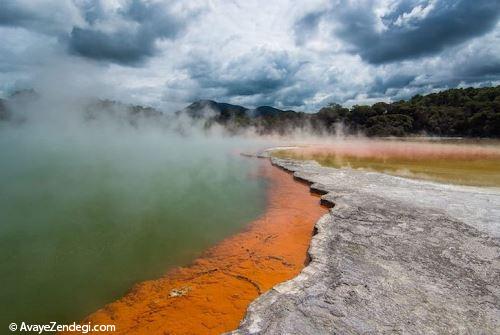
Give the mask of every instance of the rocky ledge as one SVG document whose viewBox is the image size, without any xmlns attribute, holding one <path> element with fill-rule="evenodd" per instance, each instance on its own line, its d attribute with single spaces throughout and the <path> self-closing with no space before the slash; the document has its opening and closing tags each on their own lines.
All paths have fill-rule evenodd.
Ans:
<svg viewBox="0 0 500 335">
<path fill-rule="evenodd" d="M 500 334 L 500 190 L 437 184 L 389 176 L 384 174 L 322 167 L 314 162 L 273 159 L 272 163 L 293 173 L 294 177 L 311 184 L 311 190 L 322 194 L 322 201 L 335 206 L 317 222 L 309 251 L 311 261 L 296 278 L 278 285 L 255 300 L 249 307 L 246 316 L 234 334 Z"/>
</svg>

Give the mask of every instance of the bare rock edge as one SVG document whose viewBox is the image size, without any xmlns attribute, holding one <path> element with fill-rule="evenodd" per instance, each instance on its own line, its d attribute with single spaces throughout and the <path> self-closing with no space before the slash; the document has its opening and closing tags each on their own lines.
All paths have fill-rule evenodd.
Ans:
<svg viewBox="0 0 500 335">
<path fill-rule="evenodd" d="M 252 302 L 239 328 L 230 334 L 500 334 L 500 190 L 494 189 L 447 185 L 401 178 L 378 173 L 322 167 L 315 162 L 286 160 L 271 158 L 273 164 L 293 173 L 294 178 L 311 184 L 311 190 L 322 195 L 322 203 L 335 206 L 316 223 L 309 251 L 310 262 L 297 277 L 276 286 Z"/>
</svg>

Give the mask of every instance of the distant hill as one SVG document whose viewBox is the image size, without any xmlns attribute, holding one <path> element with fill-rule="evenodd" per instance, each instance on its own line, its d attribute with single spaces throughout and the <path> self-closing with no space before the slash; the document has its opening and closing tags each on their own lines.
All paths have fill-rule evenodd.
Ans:
<svg viewBox="0 0 500 335">
<path fill-rule="evenodd" d="M 85 106 L 85 118 L 89 120 L 98 119 L 103 116 L 113 117 L 122 119 L 132 124 L 136 124 L 139 119 L 144 118 L 159 118 L 163 116 L 163 113 L 151 107 L 146 107 L 138 105 L 123 104 L 123 103 L 111 100 L 97 100 L 90 103 Z"/>
<path fill-rule="evenodd" d="M 126 104 L 116 101 L 111 100 L 91 99 L 81 106 L 83 119 L 87 121 L 94 121 L 98 122 L 103 118 L 107 118 L 119 122 L 123 122 L 136 126 L 141 120 L 155 118 L 158 120 L 168 121 L 168 117 L 160 111 L 151 107 L 136 105 Z M 16 91 L 6 99 L 0 99 L 0 121 L 9 121 L 17 123 L 24 123 L 26 119 L 22 112 L 25 107 L 32 106 L 36 106 L 40 100 L 40 95 L 33 90 Z M 14 113 L 18 108 L 21 113 Z"/>
<path fill-rule="evenodd" d="M 254 109 L 250 109 L 243 106 L 217 102 L 212 100 L 201 100 L 194 102 L 181 111 L 194 118 L 209 117 L 214 117 L 221 120 L 228 120 L 237 117 L 246 117 L 251 118 L 275 116 L 287 112 L 295 112 L 293 111 L 285 111 L 269 106 L 261 106 Z"/>
<path fill-rule="evenodd" d="M 7 109 L 6 103 L 5 100 L 1 99 L 0 100 L 0 121 L 3 120 L 7 120 L 9 116 Z"/>
<path fill-rule="evenodd" d="M 220 121 L 224 121 L 228 120 L 232 118 L 245 116 L 248 110 L 248 109 L 242 106 L 225 103 L 221 103 L 211 100 L 200 100 L 193 103 L 188 106 L 182 111 L 191 117 L 196 118 L 208 118 L 212 117 Z"/>
<path fill-rule="evenodd" d="M 195 102 L 182 111 L 193 117 L 207 119 L 207 126 L 216 123 L 224 125 L 234 132 L 242 128 L 254 127 L 260 134 L 276 133 L 285 134 L 295 128 L 307 127 L 308 130 L 334 133 L 340 123 L 347 132 L 356 133 L 360 132 L 370 136 L 400 136 L 421 135 L 459 137 L 481 137 L 500 138 L 500 86 L 495 87 L 453 89 L 426 95 L 416 95 L 407 101 L 403 100 L 391 103 L 378 102 L 372 105 L 356 105 L 348 109 L 338 104 L 331 104 L 314 113 L 305 113 L 279 109 L 268 106 L 263 106 L 252 109 L 241 106 L 206 100 Z"/>
<path fill-rule="evenodd" d="M 194 102 L 182 110 L 177 112 L 176 116 L 186 115 L 203 123 L 205 128 L 209 128 L 216 124 L 221 125 L 234 134 L 250 128 L 258 134 L 286 134 L 298 129 L 308 132 L 316 132 L 324 134 L 334 134 L 341 124 L 346 133 L 362 133 L 368 136 L 411 136 L 420 135 L 454 137 L 473 137 L 500 138 L 500 86 L 496 87 L 452 89 L 426 95 L 416 95 L 407 101 L 403 100 L 391 103 L 378 102 L 372 105 L 356 105 L 350 108 L 333 103 L 314 113 L 296 112 L 292 110 L 283 110 L 269 106 L 261 106 L 253 109 L 242 106 L 208 100 L 201 100 Z M 143 118 L 153 118 L 166 124 L 175 124 L 175 117 L 150 107 L 131 105 L 109 100 L 96 100 L 85 106 L 85 118 L 89 120 L 97 120 L 101 117 L 110 117 L 135 125 Z M 8 107 L 14 102 L 27 100 L 35 103 L 39 96 L 32 90 L 17 92 L 4 100 L 0 99 L 0 121 L 9 120 L 12 114 Z"/>
</svg>

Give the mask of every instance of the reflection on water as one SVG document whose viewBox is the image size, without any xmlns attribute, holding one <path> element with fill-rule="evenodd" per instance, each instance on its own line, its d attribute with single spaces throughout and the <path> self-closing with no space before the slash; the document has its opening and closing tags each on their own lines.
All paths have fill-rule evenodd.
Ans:
<svg viewBox="0 0 500 335">
<path fill-rule="evenodd" d="M 16 321 L 36 322 L 77 320 L 124 294 L 136 282 L 160 276 L 170 267 L 190 261 L 204 249 L 239 229 L 260 214 L 264 206 L 264 185 L 262 180 L 251 177 L 258 163 L 231 153 L 237 143 L 214 139 L 182 139 L 157 132 L 127 133 L 125 137 L 121 131 L 88 131 L 83 134 L 67 133 L 47 136 L 46 132 L 35 129 L 0 129 L 0 150 L 2 157 L 0 168 L 0 299 L 2 306 L 1 325 Z"/>
</svg>

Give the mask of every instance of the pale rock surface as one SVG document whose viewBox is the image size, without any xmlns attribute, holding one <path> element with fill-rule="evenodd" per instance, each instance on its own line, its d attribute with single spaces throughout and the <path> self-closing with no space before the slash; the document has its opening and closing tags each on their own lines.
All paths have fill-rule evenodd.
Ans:
<svg viewBox="0 0 500 335">
<path fill-rule="evenodd" d="M 493 189 L 446 185 L 354 170 L 322 167 L 318 163 L 271 158 L 274 164 L 294 173 L 295 178 L 311 183 L 311 189 L 323 194 L 322 201 L 336 205 L 317 222 L 309 252 L 312 261 L 296 278 L 276 286 L 253 302 L 239 328 L 233 334 L 500 334 L 500 190 Z"/>
</svg>

